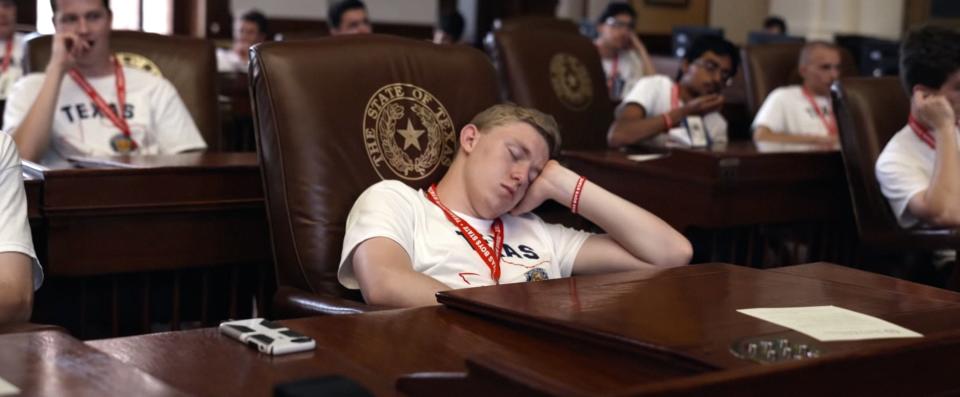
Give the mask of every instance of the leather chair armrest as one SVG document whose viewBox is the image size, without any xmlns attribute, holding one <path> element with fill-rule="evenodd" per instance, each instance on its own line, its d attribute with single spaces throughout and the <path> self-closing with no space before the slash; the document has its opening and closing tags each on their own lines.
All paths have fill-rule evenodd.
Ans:
<svg viewBox="0 0 960 397">
<path fill-rule="evenodd" d="M 54 331 L 61 332 L 65 334 L 69 334 L 66 330 L 59 326 L 53 325 L 30 323 L 14 323 L 10 324 L 0 324 L 0 334 L 7 334 L 20 333 L 44 331 Z"/>
<path fill-rule="evenodd" d="M 280 286 L 274 296 L 273 305 L 274 318 L 293 318 L 323 315 L 331 315 L 354 314 L 391 309 L 387 307 L 367 304 L 329 295 L 323 295 L 290 287 Z"/>
</svg>

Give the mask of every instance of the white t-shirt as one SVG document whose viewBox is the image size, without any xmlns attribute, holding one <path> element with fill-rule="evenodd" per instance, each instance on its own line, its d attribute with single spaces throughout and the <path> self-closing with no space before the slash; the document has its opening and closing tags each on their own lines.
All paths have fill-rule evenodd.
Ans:
<svg viewBox="0 0 960 397">
<path fill-rule="evenodd" d="M 338 278 L 341 284 L 350 289 L 359 289 L 352 266 L 352 253 L 360 243 L 374 237 L 386 237 L 398 243 L 410 257 L 415 271 L 428 275 L 454 289 L 490 285 L 494 284 L 489 269 L 455 225 L 447 219 L 441 209 L 430 201 L 423 190 L 417 191 L 401 182 L 386 180 L 373 185 L 361 194 L 348 216 Z M 582 245 L 591 234 L 544 222 L 537 215 L 529 214 L 517 217 L 508 214 L 501 217 L 504 227 L 504 241 L 501 259 L 501 283 L 511 283 L 571 276 L 576 256 Z M 457 212 L 468 223 L 483 234 L 488 244 L 492 244 L 491 221 L 470 217 Z"/>
<path fill-rule="evenodd" d="M 236 73 L 238 72 L 247 73 L 248 69 L 248 61 L 243 59 L 232 49 L 217 48 L 216 52 L 218 72 L 225 73 Z"/>
<path fill-rule="evenodd" d="M 878 181 L 900 226 L 904 228 L 908 228 L 919 225 L 920 221 L 907 210 L 909 201 L 915 194 L 928 189 L 935 168 L 936 152 L 916 135 L 908 124 L 892 137 L 886 145 L 877 160 L 875 170 Z"/>
<path fill-rule="evenodd" d="M 620 51 L 616 60 L 616 70 L 617 74 L 614 78 L 612 91 L 610 94 L 612 98 L 622 99 L 644 75 L 643 64 L 639 52 L 633 49 Z M 602 58 L 602 65 L 607 79 L 611 78 L 615 63 L 613 58 Z"/>
<path fill-rule="evenodd" d="M 17 80 L 23 75 L 22 66 L 22 62 L 26 35 L 22 33 L 14 33 L 12 41 L 12 57 L 6 71 L 0 74 L 0 100 L 6 99 L 9 91 Z M 7 40 L 0 40 L 0 63 L 7 56 L 6 51 Z"/>
<path fill-rule="evenodd" d="M 132 136 L 140 148 L 134 154 L 172 154 L 193 150 L 206 149 L 206 144 L 193 120 L 173 85 L 165 79 L 137 69 L 124 67 L 126 86 L 126 105 L 123 114 L 131 128 Z M 67 156 L 104 156 L 117 155 L 110 144 L 111 139 L 122 132 L 98 109 L 94 103 L 70 76 L 66 75 L 63 79 L 53 119 L 51 145 L 43 156 L 41 163 L 55 166 L 65 164 Z M 14 85 L 4 111 L 4 130 L 9 134 L 18 127 L 35 101 L 46 75 L 36 72 L 27 76 Z M 117 96 L 115 77 L 112 73 L 106 76 L 87 79 L 95 89 L 112 107 L 116 108 Z"/>
<path fill-rule="evenodd" d="M 8 134 L 0 134 L 0 252 L 17 252 L 28 256 L 32 259 L 33 267 L 33 281 L 34 289 L 39 288 L 43 280 L 43 272 L 34 249 L 27 214 L 27 206 L 22 175 L 20 159 L 13 140 Z"/>
<path fill-rule="evenodd" d="M 822 120 L 803 92 L 802 86 L 798 85 L 776 88 L 768 95 L 756 116 L 753 123 L 754 134 L 758 126 L 763 126 L 774 132 L 794 135 L 827 136 L 831 133 L 824 124 Z M 822 113 L 828 120 L 833 117 L 832 107 L 829 98 L 824 96 L 814 96 L 814 100 Z"/>
<path fill-rule="evenodd" d="M 628 104 L 634 103 L 644 107 L 647 117 L 656 116 L 672 111 L 671 104 L 674 81 L 663 75 L 654 75 L 641 78 L 626 96 L 620 106 L 620 110 Z M 712 112 L 703 116 L 703 122 L 712 143 L 724 143 L 728 142 L 727 131 L 727 123 L 719 112 Z M 675 127 L 669 131 L 669 134 L 658 134 L 652 137 L 648 141 L 654 143 L 663 144 L 670 140 L 684 142 L 688 141 L 686 130 L 682 127 Z M 679 99 L 679 105 L 684 106 L 683 100 Z M 678 119 L 674 123 L 681 123 Z"/>
</svg>

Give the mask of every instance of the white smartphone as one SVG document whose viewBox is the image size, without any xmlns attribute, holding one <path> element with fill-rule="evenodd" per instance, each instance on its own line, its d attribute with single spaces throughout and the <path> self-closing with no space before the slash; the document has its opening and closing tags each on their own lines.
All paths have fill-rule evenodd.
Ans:
<svg viewBox="0 0 960 397">
<path fill-rule="evenodd" d="M 255 348 L 262 353 L 273 355 L 279 355 L 307 351 L 315 349 L 315 341 L 311 338 L 291 330 L 281 324 L 260 318 L 242 320 L 227 321 L 220 324 L 219 329 L 221 333 Z"/>
</svg>

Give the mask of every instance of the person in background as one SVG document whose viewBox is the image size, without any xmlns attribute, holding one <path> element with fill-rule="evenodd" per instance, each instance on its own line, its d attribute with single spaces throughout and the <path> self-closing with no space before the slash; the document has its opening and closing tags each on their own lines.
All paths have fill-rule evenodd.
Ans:
<svg viewBox="0 0 960 397">
<path fill-rule="evenodd" d="M 330 34 L 335 35 L 364 34 L 372 33 L 373 30 L 365 4 L 359 0 L 340 0 L 332 1 L 328 9 L 328 19 Z"/>
<path fill-rule="evenodd" d="M 784 19 L 778 16 L 769 16 L 764 20 L 763 27 L 763 31 L 766 33 L 776 35 L 787 35 L 788 30 Z"/>
<path fill-rule="evenodd" d="M 598 34 L 595 44 L 601 57 L 602 65 L 607 79 L 606 83 L 611 100 L 621 100 L 643 76 L 655 74 L 654 67 L 646 48 L 634 32 L 637 13 L 630 4 L 622 2 L 614 2 L 609 4 L 599 17 L 597 26 Z"/>
<path fill-rule="evenodd" d="M 232 47 L 228 49 L 218 48 L 216 52 L 218 72 L 227 73 L 245 73 L 248 71 L 249 57 L 249 48 L 254 45 L 266 40 L 268 35 L 268 24 L 266 16 L 258 10 L 252 10 L 245 13 L 238 19 L 234 23 L 233 42 Z"/>
<path fill-rule="evenodd" d="M 835 45 L 820 41 L 814 41 L 805 45 L 800 54 L 798 69 L 802 80 L 802 84 L 776 88 L 766 97 L 754 120 L 753 127 L 754 141 L 835 145 L 838 141 L 838 130 L 830 99 L 830 87 L 839 77 L 841 69 L 841 58 L 840 51 Z"/>
<path fill-rule="evenodd" d="M 9 91 L 12 86 L 23 74 L 21 63 L 24 51 L 25 41 L 26 34 L 16 32 L 17 14 L 17 2 L 14 0 L 0 0 L 0 47 L 2 47 L 2 60 L 0 60 L 0 100 L 6 99 Z"/>
<path fill-rule="evenodd" d="M 461 14 L 456 11 L 440 16 L 437 27 L 435 27 L 432 41 L 436 44 L 453 44 L 460 43 L 465 26 L 465 21 Z"/>
</svg>

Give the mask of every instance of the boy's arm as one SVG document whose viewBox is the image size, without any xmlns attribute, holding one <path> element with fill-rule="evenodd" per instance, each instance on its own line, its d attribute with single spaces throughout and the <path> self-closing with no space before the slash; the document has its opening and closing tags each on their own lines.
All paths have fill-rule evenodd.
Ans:
<svg viewBox="0 0 960 397">
<path fill-rule="evenodd" d="M 916 194 L 909 201 L 907 210 L 926 223 L 942 227 L 960 227 L 960 152 L 957 145 L 956 117 L 950 103 L 943 96 L 932 96 L 926 97 L 920 92 L 915 92 L 913 100 L 918 121 L 932 129 L 936 140 L 936 155 L 934 171 L 927 189 Z"/>
<path fill-rule="evenodd" d="M 358 244 L 352 256 L 353 268 L 362 293 L 366 302 L 370 304 L 395 307 L 406 307 L 432 305 L 438 304 L 435 297 L 436 292 L 451 289 L 444 284 L 431 277 L 415 271 L 408 254 L 397 242 L 385 237 L 375 237 Z"/>
</svg>

